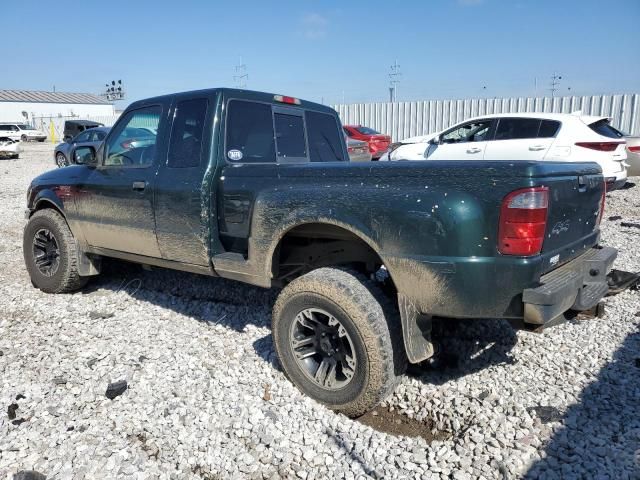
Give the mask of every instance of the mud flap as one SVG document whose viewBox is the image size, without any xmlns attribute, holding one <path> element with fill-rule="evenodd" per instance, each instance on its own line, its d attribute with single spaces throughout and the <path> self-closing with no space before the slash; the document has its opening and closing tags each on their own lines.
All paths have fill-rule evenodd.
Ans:
<svg viewBox="0 0 640 480">
<path fill-rule="evenodd" d="M 405 349 L 409 363 L 418 363 L 434 356 L 434 347 L 431 338 L 431 317 L 420 314 L 413 303 L 403 295 L 399 293 L 398 301 L 401 319 Z"/>
<path fill-rule="evenodd" d="M 94 276 L 99 274 L 101 269 L 101 257 L 85 253 L 78 245 L 78 274 L 81 276 Z"/>
</svg>

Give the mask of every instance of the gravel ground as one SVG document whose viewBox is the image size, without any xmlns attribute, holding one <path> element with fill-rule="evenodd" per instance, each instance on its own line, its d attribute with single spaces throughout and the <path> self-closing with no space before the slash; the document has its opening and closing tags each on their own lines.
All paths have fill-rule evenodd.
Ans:
<svg viewBox="0 0 640 480">
<path fill-rule="evenodd" d="M 71 295 L 45 295 L 32 287 L 22 263 L 21 240 L 26 187 L 33 176 L 53 166 L 50 145 L 28 144 L 20 160 L 0 160 L 0 252 L 4 260 L 0 275 L 0 479 L 22 470 L 36 470 L 51 479 L 112 478 L 414 478 L 419 479 L 568 478 L 639 479 L 640 472 L 640 295 L 634 290 L 607 299 L 605 318 L 578 321 L 560 326 L 539 335 L 512 331 L 504 321 L 473 321 L 448 329 L 442 345 L 449 354 L 441 365 L 413 368 L 393 395 L 376 413 L 394 423 L 401 417 L 412 424 L 407 433 L 425 430 L 431 433 L 415 437 L 397 436 L 376 430 L 398 431 L 383 422 L 359 422 L 337 415 L 301 395 L 285 378 L 276 361 L 268 327 L 275 293 L 222 280 L 113 263 L 82 292 Z M 620 249 L 617 268 L 640 271 L 640 228 L 620 226 L 621 222 L 640 222 L 640 187 L 609 193 L 603 228 L 603 242 Z M 112 401 L 104 395 L 109 383 L 126 379 L 129 388 Z"/>
</svg>

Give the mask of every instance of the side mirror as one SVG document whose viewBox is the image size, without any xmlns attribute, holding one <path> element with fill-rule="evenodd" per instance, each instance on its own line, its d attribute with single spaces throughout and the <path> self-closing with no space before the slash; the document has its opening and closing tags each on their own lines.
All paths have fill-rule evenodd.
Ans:
<svg viewBox="0 0 640 480">
<path fill-rule="evenodd" d="M 438 145 L 441 143 L 441 139 L 439 135 L 436 135 L 436 136 L 429 140 L 428 143 L 431 145 Z"/>
<path fill-rule="evenodd" d="M 73 158 L 75 163 L 79 165 L 94 166 L 97 164 L 96 157 L 96 153 L 94 148 L 86 146 L 88 147 L 81 147 L 77 148 L 74 152 Z"/>
</svg>

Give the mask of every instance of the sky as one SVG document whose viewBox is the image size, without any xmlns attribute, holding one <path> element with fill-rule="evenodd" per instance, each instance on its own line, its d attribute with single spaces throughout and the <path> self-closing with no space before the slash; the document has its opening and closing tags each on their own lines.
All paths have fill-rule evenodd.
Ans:
<svg viewBox="0 0 640 480">
<path fill-rule="evenodd" d="M 640 0 L 477 0 L 369 1 L 297 0 L 173 1 L 155 0 L 88 2 L 60 0 L 53 2 L 2 2 L 3 36 L 6 40 L 4 61 L 10 60 L 0 73 L 0 88 L 101 93 L 107 81 L 122 79 L 127 96 L 120 108 L 135 100 L 161 94 L 203 88 L 236 85 L 235 66 L 246 64 L 246 88 L 284 94 L 328 104 L 387 101 L 390 67 L 396 60 L 399 65 L 398 101 L 457 98 L 548 95 L 553 73 L 561 76 L 556 94 L 640 93 Z"/>
</svg>

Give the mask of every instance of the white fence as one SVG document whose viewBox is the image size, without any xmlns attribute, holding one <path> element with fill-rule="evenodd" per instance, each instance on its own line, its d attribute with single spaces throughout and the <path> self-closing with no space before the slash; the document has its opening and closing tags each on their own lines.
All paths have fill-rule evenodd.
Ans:
<svg viewBox="0 0 640 480">
<path fill-rule="evenodd" d="M 343 124 L 358 124 L 367 126 L 392 136 L 393 142 L 414 136 L 440 131 L 468 118 L 496 113 L 541 112 L 568 113 L 579 111 L 586 115 L 594 115 L 612 117 L 612 125 L 629 134 L 640 135 L 640 94 L 626 94 L 624 95 L 602 95 L 592 96 L 495 98 L 455 100 L 446 100 L 338 105 L 332 107 L 338 111 Z"/>
<path fill-rule="evenodd" d="M 33 126 L 47 134 L 49 142 L 62 142 L 64 129 L 64 124 L 66 120 L 89 120 L 101 123 L 107 126 L 112 126 L 120 116 L 118 115 L 112 115 L 108 116 L 72 116 L 34 117 L 32 122 Z"/>
</svg>

